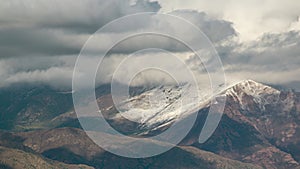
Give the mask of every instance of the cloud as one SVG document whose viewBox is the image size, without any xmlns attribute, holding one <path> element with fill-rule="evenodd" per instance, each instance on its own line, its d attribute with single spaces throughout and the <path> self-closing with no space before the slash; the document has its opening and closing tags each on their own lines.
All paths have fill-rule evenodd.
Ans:
<svg viewBox="0 0 300 169">
<path fill-rule="evenodd" d="M 131 56 L 127 54 L 112 54 L 108 57 L 106 57 L 100 65 L 96 77 L 96 86 L 103 84 L 110 83 L 114 74 L 118 73 L 116 80 L 120 83 L 129 83 L 124 78 L 128 75 L 136 74 L 136 77 L 132 75 L 133 80 L 130 84 L 134 86 L 150 84 L 159 84 L 182 83 L 187 82 L 187 79 L 192 79 L 194 75 L 196 80 L 203 85 L 207 85 L 208 77 L 203 66 L 198 57 L 194 57 L 194 54 L 190 52 L 172 53 L 148 49 L 147 52 L 138 52 Z M 76 59 L 73 55 L 69 55 L 65 56 L 45 57 L 34 57 L 18 58 L 4 59 L 0 60 L 0 87 L 5 87 L 12 84 L 25 83 L 38 85 L 42 84 L 47 85 L 59 90 L 70 90 L 72 86 L 72 82 L 74 67 Z M 90 84 L 90 81 L 85 79 L 94 79 L 92 71 L 91 63 L 98 63 L 99 59 L 94 56 L 85 56 L 84 61 L 81 65 L 84 69 L 78 69 L 76 74 L 83 78 L 80 82 L 79 86 L 84 88 Z M 139 72 L 135 72 L 137 67 L 140 67 Z M 150 65 L 148 70 L 143 69 Z M 185 69 L 190 68 L 190 73 Z"/>
<path fill-rule="evenodd" d="M 300 52 L 300 31 L 288 31 L 284 33 L 268 33 L 261 36 L 258 40 L 241 43 L 239 44 L 235 43 L 231 46 L 225 47 L 223 45 L 223 51 L 222 60 L 224 64 L 226 73 L 229 78 L 237 80 L 246 79 L 253 79 L 262 82 L 274 84 L 279 85 L 287 85 L 296 89 L 300 89 L 299 87 L 299 83 L 296 85 L 297 80 L 299 82 L 299 78 Z M 292 82 L 293 86 L 290 86 Z"/>
<path fill-rule="evenodd" d="M 293 69 L 298 67 L 300 63 L 300 32 L 296 31 L 288 31 L 288 32 L 277 34 L 271 34 L 269 33 L 264 35 L 257 40 L 241 44 L 232 51 L 226 58 L 228 63 L 230 62 L 236 64 L 245 64 L 249 66 L 260 66 L 263 70 L 268 69 L 272 69 L 276 70 L 281 71 L 288 69 Z"/>
<path fill-rule="evenodd" d="M 1 48 L 0 58 L 18 57 L 35 56 L 46 56 L 57 55 L 76 54 L 80 52 L 80 47 L 83 43 L 86 38 L 86 36 L 67 34 L 61 31 L 56 30 L 42 29 L 38 29 L 33 27 L 31 28 L 21 28 L 23 29 L 16 28 L 12 28 L 0 29 L 0 37 L 1 35 L 0 44 L 0 50 Z"/>
<path fill-rule="evenodd" d="M 0 1 L 0 34 L 1 58 L 8 57 L 14 57 L 38 55 L 40 56 L 63 55 L 78 54 L 82 46 L 89 36 L 105 24 L 117 18 L 130 14 L 138 12 L 156 12 L 161 8 L 157 2 L 150 2 L 146 0 L 140 0 L 131 6 L 127 0 L 79 0 L 75 2 L 71 0 L 55 0 L 51 1 L 43 0 L 14 0 L 10 1 Z"/>
<path fill-rule="evenodd" d="M 139 12 L 152 12 L 159 13 L 163 12 L 183 18 L 191 22 L 202 30 L 214 44 L 223 62 L 228 81 L 246 79 L 250 78 L 258 81 L 277 84 L 296 84 L 299 72 L 300 58 L 300 40 L 299 29 L 300 3 L 296 0 L 291 0 L 287 2 L 268 0 L 223 1 L 219 0 L 205 1 L 197 1 L 193 0 L 183 1 L 179 0 L 167 1 L 133 0 L 80 0 L 75 2 L 71 0 L 10 0 L 12 1 L 0 1 L 0 86 L 7 86 L 11 84 L 24 82 L 46 84 L 56 88 L 71 88 L 73 68 L 78 54 L 85 41 L 97 30 L 102 26 L 122 16 Z M 110 52 L 111 57 L 107 62 L 107 73 L 111 71 L 121 59 L 136 51 L 146 48 L 161 48 L 175 53 L 185 58 L 187 63 L 195 70 L 202 66 L 201 62 L 193 57 L 188 48 L 171 38 L 151 35 L 145 35 L 130 38 L 116 45 Z M 106 48 L 105 43 L 113 38 L 118 38 L 124 34 L 138 30 L 164 30 L 175 34 L 182 31 L 183 26 L 165 22 L 157 14 L 147 19 L 141 18 L 137 23 L 127 22 L 126 26 L 118 27 L 104 31 L 102 34 L 98 34 L 99 41 L 90 47 L 95 52 L 102 52 Z M 186 29 L 184 37 L 195 44 L 200 43 L 194 41 L 196 35 Z M 201 67 L 199 77 L 206 78 L 205 71 Z M 158 54 L 153 54 L 153 58 L 161 59 Z M 139 78 L 145 81 L 150 81 L 146 78 Z M 176 68 L 179 75 L 181 69 Z M 163 77 L 157 76 L 158 81 Z M 149 77 L 155 77 L 152 73 Z"/>
<path fill-rule="evenodd" d="M 111 46 L 106 46 L 107 42 L 111 42 L 124 36 L 128 38 L 115 46 L 111 51 L 117 53 L 131 53 L 146 48 L 160 48 L 174 52 L 185 52 L 191 50 L 180 40 L 184 40 L 187 43 L 192 44 L 195 46 L 204 46 L 203 40 L 212 42 L 213 43 L 218 43 L 236 36 L 235 30 L 232 27 L 232 23 L 223 20 L 219 20 L 212 18 L 201 12 L 189 10 L 184 10 L 180 11 L 176 11 L 163 15 L 158 14 L 145 16 L 146 15 L 135 15 L 133 20 L 127 19 L 119 21 L 121 23 L 114 23 L 114 27 L 105 28 L 95 34 L 93 42 L 89 44 L 90 51 L 97 52 L 102 52 Z M 150 32 L 161 33 L 159 34 L 146 34 L 140 35 L 139 32 Z M 203 38 L 199 40 L 200 35 L 202 38 L 204 33 L 209 39 Z M 189 21 L 192 25 L 187 25 Z M 195 31 L 194 27 L 199 28 Z M 175 39 L 175 37 L 180 37 L 179 39 Z M 165 36 L 160 34 L 165 34 Z M 168 37 L 169 35 L 173 37 Z"/>
<path fill-rule="evenodd" d="M 18 0 L 0 2 L 0 50 L 1 48 L 0 59 L 1 68 L 0 74 L 1 86 L 7 86 L 14 83 L 20 83 L 24 82 L 31 83 L 47 84 L 56 88 L 70 88 L 74 64 L 81 48 L 85 42 L 94 32 L 107 23 L 112 21 L 117 18 L 130 14 L 141 12 L 159 12 L 160 6 L 156 1 L 140 0 L 132 2 L 121 0 L 113 0 L 109 1 L 103 0 L 80 0 L 75 3 L 70 0 L 55 1 Z M 114 56 L 109 63 L 109 69 L 113 69 L 114 62 L 117 55 L 124 57 L 133 52 L 146 48 L 160 48 L 180 54 L 189 52 L 189 49 L 179 42 L 171 38 L 154 35 L 147 35 L 143 36 L 139 36 L 128 39 L 117 45 L 111 50 L 110 55 Z M 102 34 L 97 34 L 99 41 L 91 46 L 95 52 L 103 52 L 106 48 L 105 44 L 112 39 L 117 38 L 123 34 L 130 32 L 135 33 L 136 29 L 143 30 L 163 30 L 170 33 L 177 34 L 182 31 L 182 25 L 165 21 L 158 15 L 154 15 L 148 19 L 142 18 L 137 22 L 133 23 L 127 22 L 126 26 L 118 27 L 104 31 Z M 184 18 L 192 22 L 201 29 L 214 42 L 218 42 L 229 38 L 236 34 L 230 22 L 225 21 L 212 18 L 201 12 L 184 10 L 182 11 L 175 11 L 169 14 Z M 180 36 L 185 36 L 187 40 L 193 41 L 195 35 L 185 30 L 186 34 Z"/>
<path fill-rule="evenodd" d="M 104 25 L 120 17 L 130 14 L 141 12 L 159 12 L 160 6 L 156 1 L 140 0 L 131 3 L 126 0 L 113 0 L 109 1 L 103 0 L 80 0 L 75 3 L 70 0 L 55 1 L 37 0 L 15 0 L 0 2 L 0 37 L 0 47 L 1 49 L 0 58 L 16 57 L 35 56 L 77 55 L 87 39 L 96 31 Z M 214 19 L 201 12 L 184 10 L 171 12 L 170 14 L 179 16 L 191 21 L 197 26 L 214 42 L 222 40 L 235 35 L 235 32 L 230 22 Z M 176 25 L 176 29 L 167 25 L 158 25 L 163 23 L 158 16 L 147 19 L 141 18 L 139 22 L 129 23 L 125 26 L 107 30 L 107 34 L 103 34 L 101 38 L 108 40 L 116 37 L 123 32 L 134 31 L 138 28 L 141 29 L 150 29 L 154 28 L 168 30 L 174 34 L 178 33 L 177 29 L 180 29 L 181 25 Z M 147 41 L 143 36 L 138 39 L 134 39 L 134 43 L 129 42 L 118 49 L 114 50 L 119 53 L 127 53 L 143 47 L 157 45 L 167 49 L 175 51 L 186 50 L 183 46 L 171 39 L 167 40 L 163 38 L 152 38 L 152 42 Z M 186 34 L 192 39 L 194 35 Z M 99 50 L 104 47 L 97 45 Z"/>
<path fill-rule="evenodd" d="M 7 78 L 4 83 L 2 83 L 3 87 L 7 86 L 11 84 L 24 83 L 28 83 L 36 85 L 48 85 L 56 89 L 63 90 L 70 89 L 72 78 L 73 69 L 72 68 L 60 67 L 51 67 L 51 68 L 44 70 L 36 70 L 28 72 L 20 72 L 12 75 Z"/>
<path fill-rule="evenodd" d="M 195 25 L 200 28 L 200 30 L 204 32 L 212 42 L 216 42 L 227 39 L 233 36 L 236 36 L 236 32 L 234 28 L 233 27 L 232 23 L 224 20 L 219 20 L 209 16 L 205 13 L 203 12 L 199 12 L 195 10 L 175 10 L 177 11 L 173 11 L 169 14 L 178 16 L 183 18 L 187 20 Z"/>
<path fill-rule="evenodd" d="M 130 4 L 128 0 L 79 0 L 75 2 L 71 0 L 54 0 L 50 1 L 46 0 L 14 0 L 10 1 L 1 1 L 0 10 L 0 21 L 6 24 L 2 27 L 24 27 L 33 25 L 40 28 L 57 28 L 66 29 L 72 31 L 80 31 L 93 33 L 103 25 L 113 20 L 122 16 L 139 12 L 156 12 L 160 9 L 160 5 L 156 2 L 151 2 L 147 0 L 138 0 L 135 4 Z"/>
<path fill-rule="evenodd" d="M 24 83 L 35 84 L 35 85 L 39 84 L 48 85 L 57 89 L 70 89 L 72 80 L 72 76 L 75 59 L 75 56 L 69 55 L 71 56 L 64 56 L 42 57 L 37 56 L 33 57 L 12 58 L 0 59 L 0 87 L 6 87 L 12 84 Z"/>
<path fill-rule="evenodd" d="M 285 32 L 288 30 L 300 30 L 299 23 L 300 9 L 300 4 L 298 0 L 281 1 L 279 0 L 242 0 L 244 1 L 229 0 L 225 1 L 221 0 L 212 0 L 208 1 L 198 0 L 188 0 L 184 1 L 180 0 L 167 1 L 163 0 L 158 0 L 162 7 L 161 11 L 171 11 L 181 9 L 192 9 L 205 12 L 209 15 L 218 18 L 232 22 L 235 29 L 239 34 L 241 39 L 244 41 L 250 40 L 254 40 L 259 37 L 266 33 L 272 33 Z"/>
</svg>

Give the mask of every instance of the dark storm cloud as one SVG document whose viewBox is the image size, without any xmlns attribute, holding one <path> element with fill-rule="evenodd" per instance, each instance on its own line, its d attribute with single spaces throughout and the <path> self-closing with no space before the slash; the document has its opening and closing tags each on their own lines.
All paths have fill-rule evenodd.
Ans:
<svg viewBox="0 0 300 169">
<path fill-rule="evenodd" d="M 130 14 L 141 12 L 158 12 L 161 6 L 156 2 L 145 0 L 141 0 L 130 2 L 126 0 L 81 0 L 77 1 L 69 0 L 56 0 L 52 1 L 42 0 L 12 0 L 12 1 L 0 1 L 0 50 L 1 48 L 0 59 L 1 69 L 0 74 L 1 86 L 5 86 L 15 83 L 23 82 L 36 83 L 45 83 L 58 88 L 70 88 L 74 63 L 81 48 L 90 35 L 107 23 L 117 18 Z M 188 20 L 200 28 L 214 42 L 222 41 L 235 35 L 235 31 L 232 27 L 230 22 L 214 19 L 209 17 L 204 13 L 193 11 L 183 10 L 170 13 Z M 111 54 L 123 56 L 130 53 L 144 48 L 155 47 L 161 48 L 175 52 L 184 52 L 188 50 L 185 46 L 171 38 L 152 36 L 141 36 L 123 42 L 112 49 Z M 116 38 L 124 32 L 134 31 L 136 29 L 163 29 L 176 34 L 181 27 L 181 24 L 173 28 L 167 25 L 161 25 L 160 16 L 155 16 L 150 19 L 141 18 L 139 22 L 132 23 L 128 22 L 126 26 L 113 28 L 108 30 L 101 35 L 99 43 L 94 45 L 97 52 L 106 48 L 105 41 L 111 38 Z M 189 39 L 193 40 L 193 34 L 185 34 Z"/>
<path fill-rule="evenodd" d="M 54 22 L 48 21 L 40 23 L 41 27 L 53 28 L 64 29 L 67 31 L 71 31 L 77 33 L 88 33 L 90 34 L 95 32 L 101 27 L 111 21 L 120 17 L 141 12 L 156 12 L 160 10 L 160 5 L 156 2 L 150 2 L 146 0 L 139 0 L 132 5 L 126 0 L 109 0 L 111 1 L 103 0 L 90 0 L 84 3 L 84 9 L 79 9 L 74 6 L 73 15 L 74 18 L 71 19 L 69 18 L 65 20 L 63 19 L 60 21 L 54 20 Z"/>
<path fill-rule="evenodd" d="M 141 0 L 131 3 L 127 0 L 81 0 L 77 1 L 69 0 L 56 0 L 52 1 L 42 0 L 13 0 L 11 1 L 4 1 L 0 2 L 0 47 L 1 51 L 0 58 L 34 56 L 74 55 L 76 55 L 90 35 L 107 23 L 117 18 L 130 14 L 141 12 L 158 12 L 160 8 L 159 3 L 146 0 Z M 170 13 L 172 15 L 176 15 L 191 21 L 197 26 L 214 42 L 222 40 L 236 34 L 230 22 L 214 19 L 209 17 L 204 13 L 193 11 L 183 10 Z M 173 51 L 188 50 L 173 39 L 159 38 L 155 37 L 150 40 L 144 37 L 141 37 L 134 40 L 123 43 L 119 48 L 115 48 L 114 51 L 120 53 L 129 53 L 138 49 L 146 47 L 157 46 Z M 107 33 L 109 37 L 105 38 L 115 38 L 111 35 L 117 36 L 117 33 L 121 33 L 125 31 L 131 31 L 138 28 L 144 29 L 151 28 L 167 29 L 176 34 L 176 29 L 167 26 L 163 27 L 159 27 L 159 16 L 158 18 L 146 20 L 143 17 L 139 22 L 129 23 L 125 26 L 111 29 Z M 193 39 L 192 35 L 186 35 Z M 102 50 L 100 45 L 99 50 Z"/>
<path fill-rule="evenodd" d="M 83 32 L 88 32 L 92 33 L 108 22 L 125 15 L 141 12 L 156 12 L 160 9 L 160 5 L 156 2 L 150 2 L 147 0 L 138 0 L 135 4 L 130 4 L 129 0 L 80 0 L 76 1 L 70 0 L 54 0 L 50 1 L 46 0 L 14 0 L 10 1 L 2 1 L 0 8 L 0 21 L 8 26 L 16 26 L 18 27 L 31 25 L 40 28 L 60 28 L 74 31 L 79 30 Z"/>
<path fill-rule="evenodd" d="M 1 58 L 10 57 L 28 56 L 37 55 L 41 56 L 46 55 L 53 55 L 74 54 L 79 53 L 80 49 L 91 33 L 93 33 L 103 25 L 119 17 L 138 12 L 156 12 L 161 8 L 157 2 L 151 2 L 142 0 L 138 0 L 135 4 L 130 5 L 128 0 L 80 0 L 76 1 L 70 0 L 55 0 L 51 1 L 45 0 L 13 0 L 11 1 L 0 1 L 0 38 Z"/>
<path fill-rule="evenodd" d="M 40 56 L 47 55 L 45 56 L 68 54 L 77 54 L 80 50 L 79 46 L 81 39 L 76 39 L 75 37 L 67 36 L 59 32 L 52 31 L 48 30 L 39 30 L 35 28 L 24 28 L 20 29 L 16 28 L 7 28 L 5 29 L 0 29 L 0 47 L 1 51 L 0 56 L 2 58 L 14 57 L 18 56 L 22 57 L 31 56 Z"/>
</svg>

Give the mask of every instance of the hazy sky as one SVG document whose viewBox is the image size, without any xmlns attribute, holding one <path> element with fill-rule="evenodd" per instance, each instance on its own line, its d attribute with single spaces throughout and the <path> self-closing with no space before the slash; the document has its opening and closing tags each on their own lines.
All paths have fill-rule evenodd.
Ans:
<svg viewBox="0 0 300 169">
<path fill-rule="evenodd" d="M 222 60 L 228 82 L 245 79 L 253 79 L 261 82 L 286 85 L 292 84 L 297 90 L 300 71 L 300 2 L 296 0 L 283 1 L 279 0 L 243 0 L 239 1 L 229 0 L 184 0 L 140 0 L 136 1 L 118 0 L 6 0 L 0 2 L 0 87 L 7 86 L 11 84 L 23 82 L 48 84 L 56 88 L 70 88 L 71 84 L 74 63 L 85 41 L 96 31 L 107 23 L 123 16 L 140 12 L 151 12 L 172 14 L 186 19 L 198 26 L 209 38 L 215 46 Z M 112 55 L 125 56 L 137 49 L 158 43 L 165 48 L 176 53 L 191 55 L 177 45 L 169 39 L 149 42 L 142 38 L 134 43 L 126 43 L 115 51 Z M 143 20 L 118 30 L 114 30 L 104 35 L 105 40 L 124 32 L 132 30 L 132 26 L 154 27 L 176 31 L 176 29 L 165 27 L 159 27 L 157 20 Z"/>
</svg>

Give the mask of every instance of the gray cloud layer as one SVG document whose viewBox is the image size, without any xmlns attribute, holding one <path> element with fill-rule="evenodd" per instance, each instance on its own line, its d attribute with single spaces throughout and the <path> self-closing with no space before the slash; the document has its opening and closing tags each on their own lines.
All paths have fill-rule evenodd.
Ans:
<svg viewBox="0 0 300 169">
<path fill-rule="evenodd" d="M 0 1 L 0 46 L 1 50 L 0 57 L 16 57 L 20 56 L 45 55 L 79 54 L 80 49 L 91 33 L 93 33 L 103 25 L 113 20 L 122 16 L 139 12 L 156 12 L 161 8 L 157 2 L 153 2 L 138 0 L 135 5 L 130 5 L 128 1 L 120 0 L 79 0 L 75 2 L 71 0 L 55 0 L 51 1 L 45 0 L 13 0 L 11 1 Z"/>
<path fill-rule="evenodd" d="M 12 1 L 0 1 L 0 86 L 7 86 L 14 83 L 25 82 L 47 84 L 57 88 L 70 88 L 71 84 L 74 63 L 82 46 L 91 34 L 110 21 L 123 16 L 140 12 L 156 12 L 163 11 L 175 5 L 175 9 L 178 9 L 183 2 L 173 1 L 156 2 L 145 0 L 139 0 L 134 3 L 122 0 L 80 0 L 75 2 L 71 0 L 10 0 Z M 199 27 L 212 41 L 220 55 L 229 81 L 239 80 L 249 78 L 263 82 L 278 84 L 291 84 L 295 85 L 298 80 L 300 60 L 300 38 L 298 26 L 298 13 L 294 9 L 299 3 L 291 1 L 286 7 L 277 2 L 273 4 L 275 10 L 262 10 L 272 2 L 268 0 L 261 7 L 259 2 L 249 2 L 248 6 L 241 3 L 235 4 L 231 1 L 225 4 L 216 0 L 211 2 L 203 1 L 197 1 L 186 2 L 184 6 L 195 10 L 170 10 L 170 14 L 184 18 Z M 142 36 L 126 41 L 112 50 L 112 55 L 122 56 L 146 47 L 160 47 L 179 54 L 186 53 L 187 49 L 173 39 L 167 38 Z M 104 41 L 117 36 L 123 32 L 130 31 L 138 27 L 142 29 L 153 28 L 164 29 L 176 32 L 180 25 L 176 28 L 171 28 L 166 25 L 159 25 L 159 18 L 151 20 L 142 20 L 138 23 L 130 23 L 125 27 L 112 29 L 101 37 Z M 254 15 L 238 15 L 244 10 Z M 283 11 L 281 16 L 274 18 L 276 11 Z M 101 45 L 96 44 L 97 49 L 101 51 Z M 187 34 L 191 40 L 193 39 L 193 34 Z M 247 38 L 252 35 L 256 38 Z M 267 22 L 260 25 L 263 20 Z M 199 12 L 200 9 L 206 12 Z M 258 9 L 253 7 L 260 6 Z"/>
</svg>

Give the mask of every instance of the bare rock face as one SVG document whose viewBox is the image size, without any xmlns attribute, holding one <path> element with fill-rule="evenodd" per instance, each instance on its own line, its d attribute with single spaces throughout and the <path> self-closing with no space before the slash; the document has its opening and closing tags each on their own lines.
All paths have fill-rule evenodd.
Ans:
<svg viewBox="0 0 300 169">
<path fill-rule="evenodd" d="M 244 157 L 243 161 L 253 163 L 260 164 L 266 168 L 299 168 L 299 165 L 293 158 L 290 154 L 283 152 L 278 149 L 274 147 L 266 147 L 268 148 L 264 148 L 256 152 L 251 155 Z"/>
<path fill-rule="evenodd" d="M 300 160 L 298 151 L 295 151 L 295 149 L 299 148 L 300 142 L 300 132 L 299 128 L 300 120 L 300 111 L 299 107 L 300 103 L 300 94 L 292 91 L 280 91 L 265 85 L 261 84 L 252 81 L 248 81 L 240 84 L 228 92 L 229 101 L 234 101 L 236 105 L 228 104 L 236 107 L 234 109 L 238 110 L 245 119 L 253 126 L 268 140 L 275 146 L 279 148 L 292 154 L 295 159 Z M 236 93 L 241 93 L 239 98 Z M 245 88 L 242 86 L 247 86 Z"/>
<path fill-rule="evenodd" d="M 227 95 L 227 99 L 223 117 L 218 128 L 212 137 L 205 143 L 201 145 L 197 143 L 195 138 L 192 137 L 196 146 L 202 149 L 208 150 L 225 156 L 226 157 L 246 162 L 257 164 L 266 168 L 299 168 L 299 139 L 299 112 L 297 108 L 299 104 L 299 94 L 291 91 L 280 91 L 269 86 L 251 80 L 247 80 L 234 85 L 222 93 Z M 295 149 L 288 149 L 292 147 Z"/>
</svg>

